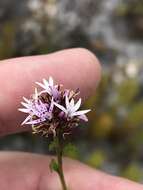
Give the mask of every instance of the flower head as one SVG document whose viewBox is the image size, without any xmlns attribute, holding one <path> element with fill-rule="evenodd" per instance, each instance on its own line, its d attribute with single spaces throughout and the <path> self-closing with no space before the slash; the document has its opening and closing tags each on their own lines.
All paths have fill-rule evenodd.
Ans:
<svg viewBox="0 0 143 190">
<path fill-rule="evenodd" d="M 43 79 L 43 84 L 38 82 L 35 83 L 37 84 L 45 90 L 40 91 L 42 92 L 40 93 L 47 93 L 52 96 L 53 96 L 54 99 L 56 99 L 60 96 L 60 92 L 58 90 L 58 85 L 54 85 L 54 81 L 53 81 L 52 77 L 49 77 L 49 81 L 48 81 L 45 79 Z"/>
<path fill-rule="evenodd" d="M 66 107 L 63 106 L 55 102 L 54 101 L 54 105 L 58 107 L 59 109 L 63 111 L 68 119 L 72 119 L 73 117 L 77 117 L 85 121 L 88 121 L 87 117 L 84 115 L 90 111 L 90 109 L 87 110 L 77 111 L 80 107 L 81 105 L 81 98 L 76 102 L 78 103 L 75 103 L 73 97 L 70 101 L 67 95 L 65 97 L 65 105 Z"/>
<path fill-rule="evenodd" d="M 47 136 L 50 134 L 56 135 L 57 129 L 59 129 L 62 131 L 63 135 L 71 133 L 72 129 L 77 126 L 80 120 L 87 121 L 89 121 L 88 120 L 85 114 L 89 112 L 91 110 L 83 110 L 79 111 L 79 109 L 81 105 L 81 97 L 76 103 L 74 99 L 76 95 L 77 95 L 79 91 L 63 90 L 61 89 L 61 85 L 54 85 L 54 83 L 52 77 L 49 77 L 49 82 L 44 79 L 43 80 L 44 85 L 36 81 L 36 85 L 37 84 L 45 90 L 40 91 L 39 93 L 36 87 L 35 89 L 35 93 L 33 94 L 31 99 L 26 99 L 28 98 L 23 97 L 24 101 L 20 103 L 25 107 L 18 110 L 27 114 L 29 114 L 23 122 L 22 125 L 27 124 L 31 125 L 34 133 L 44 135 L 42 136 Z"/>
<path fill-rule="evenodd" d="M 49 106 L 48 104 L 42 102 L 40 99 L 27 100 L 24 96 L 23 99 L 27 102 L 21 102 L 21 104 L 26 108 L 23 108 L 17 109 L 22 112 L 27 113 L 29 114 L 23 122 L 22 125 L 27 124 L 38 124 L 42 122 L 45 122 L 47 119 L 48 121 L 52 119 L 52 113 L 54 106 L 53 98 Z"/>
</svg>

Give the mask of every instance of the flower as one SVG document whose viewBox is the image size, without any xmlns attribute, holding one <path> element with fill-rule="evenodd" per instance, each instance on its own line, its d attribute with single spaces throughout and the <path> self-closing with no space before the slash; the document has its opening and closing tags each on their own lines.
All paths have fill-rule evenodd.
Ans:
<svg viewBox="0 0 143 190">
<path fill-rule="evenodd" d="M 81 98 L 76 102 L 75 103 L 75 98 L 79 93 L 79 88 L 75 91 L 61 88 L 62 85 L 54 85 L 54 81 L 53 81 L 52 77 L 49 77 L 49 80 L 43 79 L 43 84 L 38 82 L 35 83 L 41 86 L 44 90 L 38 92 L 37 88 L 35 88 L 35 92 L 31 97 L 30 99 L 23 97 L 24 101 L 20 103 L 25 107 L 19 109 L 19 111 L 26 113 L 28 115 L 24 121 L 23 120 L 22 125 L 27 124 L 32 126 L 33 132 L 35 134 L 39 134 L 46 137 L 50 135 L 56 136 L 58 130 L 59 131 L 60 130 L 64 137 L 65 134 L 71 134 L 72 130 L 77 126 L 78 126 L 80 120 L 87 121 L 89 121 L 88 120 L 85 114 L 89 112 L 91 110 L 82 110 L 78 111 L 81 105 Z"/>
<path fill-rule="evenodd" d="M 88 121 L 87 117 L 84 115 L 90 111 L 90 109 L 87 110 L 77 111 L 80 107 L 81 105 L 81 98 L 76 102 L 78 103 L 75 103 L 73 97 L 70 101 L 67 95 L 65 97 L 65 102 L 66 108 L 63 106 L 55 102 L 54 103 L 55 107 L 56 106 L 65 113 L 66 116 L 71 119 L 72 118 L 76 116 L 80 119 L 85 120 L 83 121 Z"/>
<path fill-rule="evenodd" d="M 51 120 L 52 118 L 52 113 L 54 106 L 53 99 L 51 100 L 51 104 L 49 105 L 45 103 L 44 103 L 39 99 L 37 99 L 29 100 L 24 97 L 22 98 L 26 101 L 25 102 L 21 102 L 22 105 L 26 107 L 24 108 L 17 109 L 22 112 L 27 113 L 29 114 L 23 122 L 22 125 L 27 124 L 38 124 L 47 120 Z M 33 97 L 37 97 L 37 92 L 35 89 L 36 95 Z M 32 119 L 35 118 L 37 119 Z"/>
<path fill-rule="evenodd" d="M 41 91 L 41 93 L 45 93 L 46 92 L 50 95 L 54 97 L 54 99 L 57 99 L 60 95 L 59 91 L 58 90 L 58 85 L 54 85 L 54 82 L 52 77 L 49 77 L 49 81 L 48 81 L 45 79 L 43 79 L 43 84 L 38 82 L 35 83 L 37 84 L 45 90 Z"/>
</svg>

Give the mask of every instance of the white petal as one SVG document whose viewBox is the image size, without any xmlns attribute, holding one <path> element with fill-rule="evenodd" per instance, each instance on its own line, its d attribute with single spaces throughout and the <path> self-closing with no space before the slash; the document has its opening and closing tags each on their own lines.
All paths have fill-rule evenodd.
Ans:
<svg viewBox="0 0 143 190">
<path fill-rule="evenodd" d="M 49 77 L 49 85 L 52 86 L 54 85 L 54 82 L 52 77 Z"/>
<path fill-rule="evenodd" d="M 37 84 L 43 88 L 45 89 L 45 85 L 41 83 L 37 82 L 35 83 Z"/>
<path fill-rule="evenodd" d="M 79 116 L 78 117 L 78 118 L 86 122 L 88 121 L 88 119 L 86 115 L 84 114 Z"/>
<path fill-rule="evenodd" d="M 73 113 L 72 116 L 79 116 L 87 113 L 92 110 L 90 110 L 89 108 L 89 110 L 85 110 L 79 111 Z"/>
<path fill-rule="evenodd" d="M 77 111 L 80 107 L 81 103 L 81 97 L 75 105 L 73 109 L 72 108 L 72 112 L 73 112 Z"/>
<path fill-rule="evenodd" d="M 65 98 L 65 101 L 67 110 L 70 110 L 70 106 L 71 108 L 68 97 L 67 95 Z"/>
<path fill-rule="evenodd" d="M 74 107 L 74 100 L 73 98 L 70 102 L 70 106 L 73 107 Z"/>
<path fill-rule="evenodd" d="M 55 101 L 54 104 L 54 105 L 64 112 L 67 113 L 67 109 L 66 111 L 65 107 L 61 106 L 61 105 L 56 103 Z"/>
<path fill-rule="evenodd" d="M 45 79 L 43 79 L 43 83 L 44 83 L 46 88 L 49 87 L 49 82 Z"/>
<path fill-rule="evenodd" d="M 24 102 L 30 103 L 30 99 L 29 101 L 28 99 L 24 97 L 22 98 L 26 101 Z"/>
<path fill-rule="evenodd" d="M 24 102 L 21 102 L 21 104 L 27 108 L 31 107 L 30 106 L 30 105 Z"/>
<path fill-rule="evenodd" d="M 25 113 L 29 113 L 29 109 L 21 108 L 18 109 L 18 110 Z"/>
<path fill-rule="evenodd" d="M 23 125 L 27 123 L 27 121 L 31 119 L 31 116 L 30 115 L 27 117 L 26 118 L 22 123 L 21 125 Z"/>
<path fill-rule="evenodd" d="M 52 113 L 54 107 L 54 103 L 53 98 L 52 96 L 51 104 L 50 105 L 49 112 Z"/>
<path fill-rule="evenodd" d="M 37 88 L 35 88 L 35 93 L 33 98 L 37 100 L 38 98 L 38 94 L 39 96 Z"/>
</svg>

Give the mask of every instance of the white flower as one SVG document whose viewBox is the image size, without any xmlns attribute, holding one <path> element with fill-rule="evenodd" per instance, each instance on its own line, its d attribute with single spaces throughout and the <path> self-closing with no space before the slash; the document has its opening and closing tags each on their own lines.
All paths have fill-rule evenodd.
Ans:
<svg viewBox="0 0 143 190">
<path fill-rule="evenodd" d="M 45 79 L 43 79 L 43 84 L 38 82 L 35 83 L 37 84 L 43 88 L 45 90 L 41 92 L 49 92 L 47 93 L 51 95 L 51 88 L 54 87 L 54 83 L 52 77 L 49 77 L 49 81 L 48 81 Z"/>
<path fill-rule="evenodd" d="M 77 103 L 74 102 L 74 98 L 73 100 L 72 98 L 70 102 L 68 96 L 66 96 L 65 99 L 65 103 L 66 107 L 63 106 L 55 102 L 54 101 L 54 105 L 64 112 L 67 117 L 72 118 L 75 116 L 76 116 L 81 119 L 85 121 L 88 121 L 87 117 L 84 115 L 90 111 L 90 109 L 86 110 L 76 111 L 80 108 L 81 104 L 81 97 L 77 102 Z"/>
<path fill-rule="evenodd" d="M 41 91 L 41 93 L 45 93 L 46 92 L 50 95 L 54 97 L 54 99 L 57 99 L 60 95 L 60 94 L 57 88 L 59 86 L 55 85 L 54 86 L 54 82 L 52 77 L 49 77 L 49 81 L 48 81 L 45 79 L 43 79 L 43 84 L 38 82 L 35 83 L 37 84 L 45 90 Z"/>
</svg>

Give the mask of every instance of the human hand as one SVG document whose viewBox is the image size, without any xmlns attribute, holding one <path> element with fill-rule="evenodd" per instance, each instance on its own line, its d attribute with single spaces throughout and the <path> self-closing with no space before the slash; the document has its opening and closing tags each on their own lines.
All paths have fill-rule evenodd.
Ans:
<svg viewBox="0 0 143 190">
<path fill-rule="evenodd" d="M 100 79 L 100 67 L 98 61 L 92 53 L 87 50 L 78 48 L 80 49 L 76 49 L 66 50 L 43 56 L 35 56 L 12 59 L 1 61 L 0 66 L 0 83 L 1 87 L 0 102 L 0 135 L 6 135 L 12 133 L 29 130 L 29 127 L 20 127 L 20 123 L 24 119 L 22 114 L 17 111 L 17 109 L 21 100 L 22 96 L 27 96 L 32 93 L 33 89 L 31 87 L 35 81 L 39 81 L 51 75 L 58 83 L 62 83 L 66 87 L 72 89 L 80 88 L 81 96 L 85 98 L 94 91 Z M 0 152 L 0 190 L 10 190 L 8 189 L 16 190 L 60 190 L 60 183 L 56 173 L 51 173 L 48 168 L 50 158 L 51 157 L 33 154 L 12 152 Z M 64 163 L 65 177 L 70 190 L 78 190 L 79 188 L 83 190 L 139 190 L 143 189 L 143 186 L 139 184 L 120 178 L 111 176 L 95 170 L 81 163 L 65 158 Z"/>
</svg>

